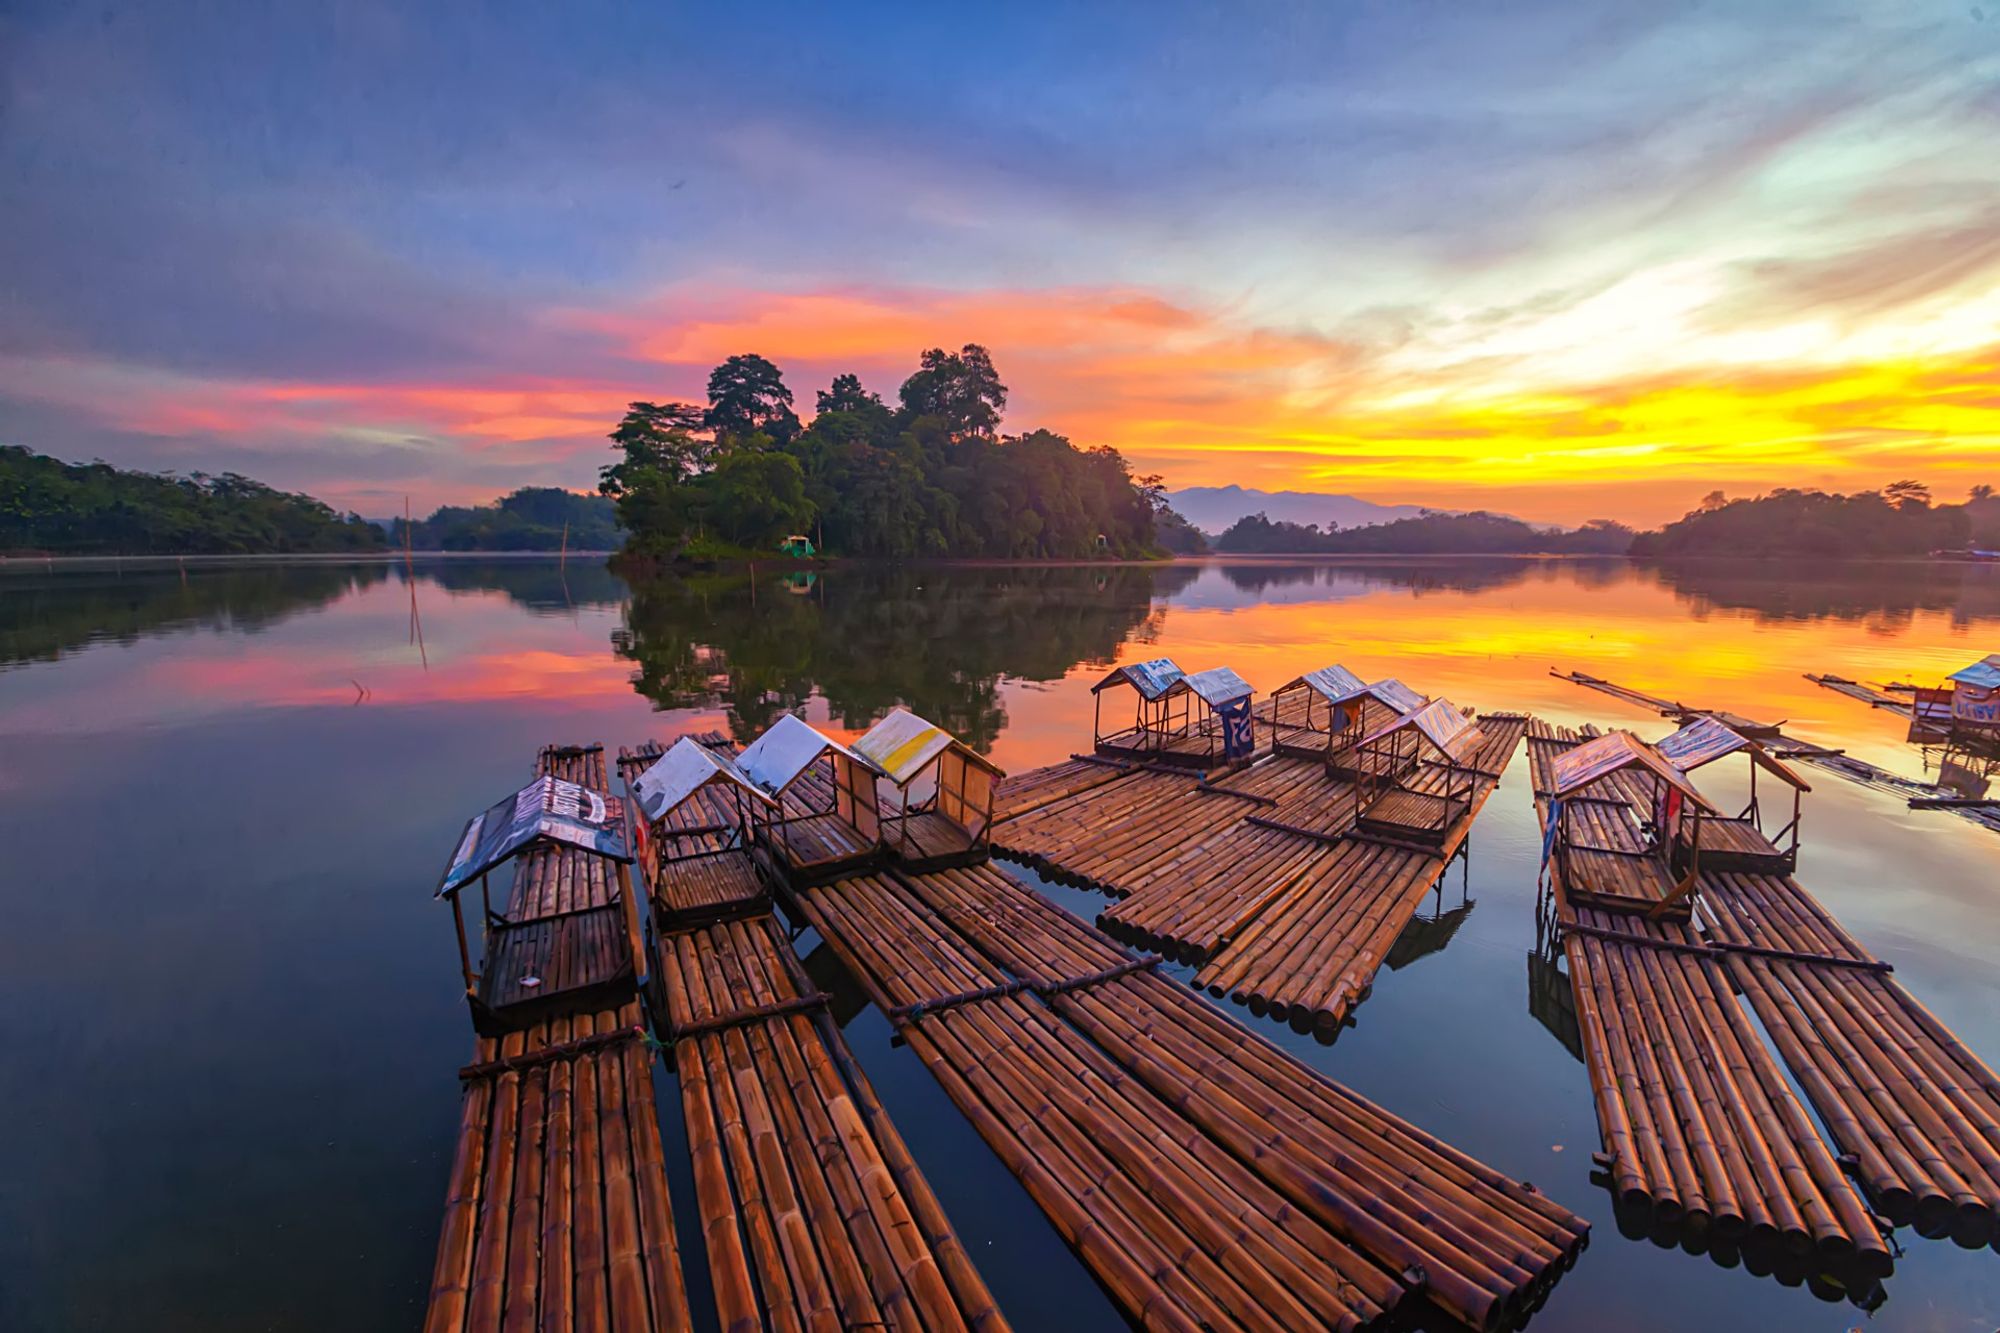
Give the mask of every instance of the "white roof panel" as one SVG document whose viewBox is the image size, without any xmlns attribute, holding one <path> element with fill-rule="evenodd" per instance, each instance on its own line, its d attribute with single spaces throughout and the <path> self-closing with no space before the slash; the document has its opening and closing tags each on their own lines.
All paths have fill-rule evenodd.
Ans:
<svg viewBox="0 0 2000 1333">
<path fill-rule="evenodd" d="M 827 736 L 792 714 L 784 714 L 737 758 L 736 765 L 754 784 L 772 796 L 779 795 L 829 748 L 873 771 L 880 772 L 879 766 L 845 745 Z"/>
<path fill-rule="evenodd" d="M 1223 666 L 1210 668 L 1184 677 L 1178 684 L 1193 692 L 1212 707 L 1218 707 L 1253 694 L 1253 688 L 1231 668 Z"/>
<path fill-rule="evenodd" d="M 649 821 L 658 821 L 682 804 L 709 782 L 719 780 L 731 782 L 767 806 L 775 803 L 746 775 L 730 757 L 713 751 L 684 735 L 635 781 L 632 789 Z"/>
<path fill-rule="evenodd" d="M 949 733 L 906 709 L 894 709 L 854 742 L 854 749 L 876 766 L 898 787 L 906 785 L 929 763 L 957 742 Z"/>
</svg>

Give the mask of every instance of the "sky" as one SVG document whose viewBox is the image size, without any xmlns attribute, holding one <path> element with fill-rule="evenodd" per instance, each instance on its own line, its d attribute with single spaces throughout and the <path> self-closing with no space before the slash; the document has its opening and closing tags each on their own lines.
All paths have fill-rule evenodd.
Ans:
<svg viewBox="0 0 2000 1333">
<path fill-rule="evenodd" d="M 1231 484 L 1510 512 L 1539 521 L 1664 522 L 1717 488 L 1735 496 L 1787 485 L 1852 491 L 1917 476 L 1948 500 L 2000 472 L 2000 0 L 1874 3 L 1341 3 L 946 6 L 602 4 L 52 5 L 16 0 L 0 12 L 0 443 L 156 470 L 239 471 L 373 516 L 483 500 L 523 484 L 591 487 L 626 401 L 701 398 L 710 366 L 751 350 L 779 363 L 805 411 L 833 375 L 851 370 L 890 399 L 925 347 L 986 344 L 1010 390 L 1004 430 L 1050 428 L 1183 486 Z"/>
</svg>

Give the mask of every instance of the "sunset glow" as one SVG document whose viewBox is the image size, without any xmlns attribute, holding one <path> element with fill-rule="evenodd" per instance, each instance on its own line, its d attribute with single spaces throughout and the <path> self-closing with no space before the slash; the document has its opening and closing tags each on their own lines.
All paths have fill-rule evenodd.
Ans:
<svg viewBox="0 0 2000 1333">
<path fill-rule="evenodd" d="M 809 417 L 814 391 L 849 370 L 890 399 L 924 347 L 984 342 L 1010 388 L 1007 429 L 1051 428 L 1186 484 L 1339 491 L 1381 501 L 1499 509 L 1539 520 L 1661 522 L 1719 486 L 1737 495 L 1789 484 L 1852 491 L 1915 475 L 1947 499 L 2000 474 L 2000 156 L 1991 152 L 2000 26 L 1965 13 L 1860 4 L 1822 22 L 1664 7 L 1597 24 L 1575 13 L 1294 16 L 1286 30 L 1162 31 L 1101 19 L 1119 40 L 1047 43 L 1025 16 L 967 42 L 932 33 L 919 60 L 871 26 L 801 11 L 793 47 L 828 54 L 822 67 L 662 13 L 604 15 L 556 33 L 434 31 L 391 11 L 324 33 L 296 17 L 225 34 L 142 14 L 24 22 L 18 105 L 0 137 L 16 186 L 0 301 L 0 441 L 142 467 L 244 471 L 367 511 L 484 499 L 521 483 L 589 487 L 627 400 L 700 398 L 711 365 L 744 350 L 778 361 Z M 217 68 L 287 68 L 282 86 L 234 88 Z M 301 61 L 325 44 L 344 82 Z M 303 124 L 273 159 L 269 136 L 297 115 Z"/>
</svg>

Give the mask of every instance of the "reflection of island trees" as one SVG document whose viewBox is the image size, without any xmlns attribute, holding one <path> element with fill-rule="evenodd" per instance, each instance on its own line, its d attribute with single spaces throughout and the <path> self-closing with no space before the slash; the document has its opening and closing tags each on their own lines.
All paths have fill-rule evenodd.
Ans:
<svg viewBox="0 0 2000 1333">
<path fill-rule="evenodd" d="M 449 592 L 496 590 L 535 614 L 561 614 L 577 607 L 603 607 L 621 604 L 627 595 L 626 583 L 609 569 L 601 555 L 559 562 L 553 559 L 449 560 L 417 564 L 417 574 Z"/>
<path fill-rule="evenodd" d="M 1006 725 L 999 680 L 1055 681 L 1080 663 L 1109 663 L 1126 639 L 1148 639 L 1158 630 L 1153 601 L 1159 579 L 1177 572 L 1138 567 L 1024 568 L 840 567 L 792 587 L 766 570 L 753 582 L 741 574 L 661 578 L 635 584 L 625 626 L 613 639 L 618 651 L 639 665 L 634 687 L 661 708 L 724 707 L 739 740 L 758 734 L 782 711 L 800 709 L 816 691 L 826 699 L 836 724 L 861 728 L 901 703 L 984 750 Z"/>
<path fill-rule="evenodd" d="M 1744 610 L 1766 622 L 1822 620 L 1873 621 L 1888 631 L 1906 626 L 1918 611 L 1947 612 L 1955 624 L 1966 625 L 2000 620 L 2000 571 L 1976 565 L 1939 562 L 1855 563 L 1782 560 L 1750 561 L 1716 560 L 1654 563 L 1651 568 L 1662 584 L 1691 606 L 1696 617 L 1715 610 Z"/>
<path fill-rule="evenodd" d="M 1474 592 L 1516 584 L 1540 568 L 1573 569 L 1606 562 L 1564 562 L 1560 565 L 1523 559 L 1465 557 L 1436 559 L 1360 560 L 1292 564 L 1274 563 L 1223 563 L 1218 567 L 1233 587 L 1255 595 L 1282 588 L 1322 587 L 1332 590 L 1408 589 L 1419 593 L 1434 591 Z M 1614 568 L 1622 568 L 1622 562 L 1612 562 Z"/>
<path fill-rule="evenodd" d="M 321 608 L 384 579 L 388 569 L 382 564 L 327 566 L 303 564 L 198 569 L 184 574 L 176 567 L 19 572 L 0 577 L 0 666 L 57 659 L 90 644 L 104 642 L 130 643 L 164 633 L 193 629 L 254 632 L 300 611 Z"/>
</svg>

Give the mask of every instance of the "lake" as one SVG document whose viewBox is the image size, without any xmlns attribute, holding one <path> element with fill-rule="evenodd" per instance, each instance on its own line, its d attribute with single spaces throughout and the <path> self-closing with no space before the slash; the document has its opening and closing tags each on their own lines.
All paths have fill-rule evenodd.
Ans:
<svg viewBox="0 0 2000 1333">
<path fill-rule="evenodd" d="M 458 1111 L 457 1068 L 472 1051 L 449 912 L 431 894 L 463 819 L 524 782 L 544 742 L 628 742 L 713 726 L 746 740 L 787 709 L 844 735 L 905 703 L 1019 771 L 1090 746 L 1091 682 L 1115 661 L 1170 654 L 1188 668 L 1229 663 L 1263 691 L 1332 660 L 1474 706 L 1665 733 L 1658 716 L 1550 676 L 1574 668 L 1671 698 L 1746 714 L 1916 778 L 1933 758 L 1904 742 L 1904 720 L 1811 685 L 1805 671 L 1929 684 L 2000 645 L 2000 570 L 1943 566 L 1806 567 L 1496 560 L 1186 563 L 1163 567 L 838 567 L 812 575 L 711 575 L 630 586 L 591 560 L 392 563 L 0 565 L 0 1211 L 0 1326 L 9 1329 L 390 1329 L 415 1327 L 425 1303 Z M 2000 1307 L 2000 1255 L 1898 1233 L 1906 1252 L 1872 1316 L 1826 1285 L 1757 1274 L 1654 1238 L 1621 1236 L 1608 1192 L 1588 1180 L 1598 1136 L 1587 1076 L 1534 974 L 1537 831 L 1526 762 L 1518 757 L 1474 826 L 1469 861 L 1452 868 L 1343 1034 L 1330 1046 L 1218 1001 L 1251 1030 L 1591 1219 L 1594 1240 L 1532 1325 L 1539 1330 L 1743 1328 L 1991 1330 Z M 1990 1061 L 2000 1058 L 2000 835 L 1810 768 L 1799 877 L 1909 988 Z M 806 935 L 814 976 L 842 990 L 846 1034 L 1016 1327 L 1115 1328 L 1118 1317 L 1016 1184 Z M 676 1179 L 681 1242 L 698 1303 L 705 1288 L 684 1170 Z M 669 1166 L 686 1165 L 670 1074 L 659 1070 Z M 1092 917 L 1105 900 L 1043 886 L 1061 904 Z"/>
</svg>

